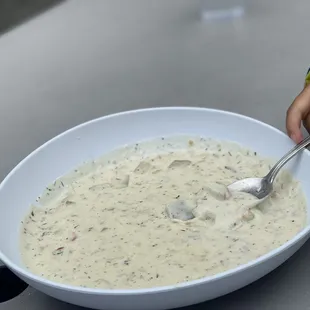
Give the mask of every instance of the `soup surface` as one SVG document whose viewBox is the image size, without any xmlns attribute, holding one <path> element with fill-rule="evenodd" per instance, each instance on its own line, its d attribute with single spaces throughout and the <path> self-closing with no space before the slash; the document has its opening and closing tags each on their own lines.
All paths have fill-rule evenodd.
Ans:
<svg viewBox="0 0 310 310">
<path fill-rule="evenodd" d="M 83 165 L 67 175 L 58 179 L 44 191 L 22 222 L 21 237 L 21 250 L 23 262 L 32 272 L 54 281 L 79 286 L 97 288 L 143 288 L 170 285 L 220 273 L 250 261 L 278 247 L 296 235 L 306 224 L 306 202 L 298 182 L 294 180 L 288 172 L 282 172 L 277 178 L 273 194 L 266 201 L 253 208 L 254 197 L 244 194 L 230 194 L 225 187 L 236 180 L 246 177 L 261 177 L 270 170 L 270 160 L 259 157 L 256 153 L 229 142 L 221 142 L 202 138 L 174 137 L 153 140 L 116 150 L 95 161 Z"/>
</svg>

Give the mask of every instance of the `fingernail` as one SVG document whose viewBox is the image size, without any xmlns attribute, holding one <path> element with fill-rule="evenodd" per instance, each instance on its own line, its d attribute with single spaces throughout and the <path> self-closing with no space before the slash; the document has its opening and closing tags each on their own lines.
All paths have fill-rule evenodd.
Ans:
<svg viewBox="0 0 310 310">
<path fill-rule="evenodd" d="M 297 135 L 293 133 L 293 134 L 290 135 L 290 137 L 296 144 L 300 143 L 303 139 L 302 135 Z"/>
</svg>

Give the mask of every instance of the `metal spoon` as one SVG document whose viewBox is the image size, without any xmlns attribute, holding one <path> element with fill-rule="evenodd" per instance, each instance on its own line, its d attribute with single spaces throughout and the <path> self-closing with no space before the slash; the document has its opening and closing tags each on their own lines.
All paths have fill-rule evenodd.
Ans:
<svg viewBox="0 0 310 310">
<path fill-rule="evenodd" d="M 254 196 L 260 200 L 260 202 L 268 197 L 271 193 L 273 189 L 273 184 L 276 177 L 280 170 L 285 164 L 302 150 L 310 144 L 310 136 L 299 143 L 284 156 L 279 160 L 265 177 L 261 178 L 248 178 L 236 181 L 228 186 L 228 190 L 231 192 L 243 192 L 248 193 Z"/>
</svg>

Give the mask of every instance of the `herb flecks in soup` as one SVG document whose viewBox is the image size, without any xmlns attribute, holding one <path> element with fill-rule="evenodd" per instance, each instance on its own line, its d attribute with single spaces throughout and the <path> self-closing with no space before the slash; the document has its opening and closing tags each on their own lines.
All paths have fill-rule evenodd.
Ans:
<svg viewBox="0 0 310 310">
<path fill-rule="evenodd" d="M 103 288 L 143 288 L 175 284 L 216 274 L 248 262 L 278 247 L 296 235 L 306 225 L 306 202 L 298 183 L 286 172 L 282 172 L 277 178 L 273 194 L 262 204 L 255 206 L 255 199 L 249 195 L 228 193 L 226 186 L 237 179 L 264 176 L 269 170 L 269 161 L 260 157 L 255 153 L 231 143 L 191 138 L 190 142 L 180 137 L 153 141 L 127 147 L 107 155 L 99 160 L 80 167 L 74 172 L 58 180 L 44 192 L 37 205 L 33 207 L 22 224 L 21 237 L 21 250 L 24 263 L 32 272 L 54 281 L 79 286 Z"/>
</svg>

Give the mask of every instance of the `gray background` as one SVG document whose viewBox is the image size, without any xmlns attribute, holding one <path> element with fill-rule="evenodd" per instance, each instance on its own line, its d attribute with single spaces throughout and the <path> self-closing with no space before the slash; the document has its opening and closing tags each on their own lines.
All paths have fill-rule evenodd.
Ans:
<svg viewBox="0 0 310 310">
<path fill-rule="evenodd" d="M 55 135 L 81 122 L 110 113 L 136 108 L 160 106 L 183 105 L 213 107 L 237 112 L 257 118 L 283 130 L 286 108 L 301 89 L 310 58 L 310 43 L 309 36 L 310 22 L 309 13 L 310 5 L 308 0 L 245 0 L 246 14 L 243 19 L 233 22 L 203 23 L 200 18 L 201 0 L 117 0 L 17 1 L 12 1 L 8 8 L 8 1 L 1 1 L 0 8 L 0 70 L 0 178 L 4 177 L 15 164 L 41 144 Z M 270 275 L 243 290 L 192 309 L 285 309 L 310 309 L 309 262 L 310 243 L 308 243 L 290 261 Z M 50 310 L 55 309 L 72 310 L 78 308 L 58 302 L 30 288 L 17 298 L 0 305 L 0 310 L 31 309 Z"/>
</svg>

